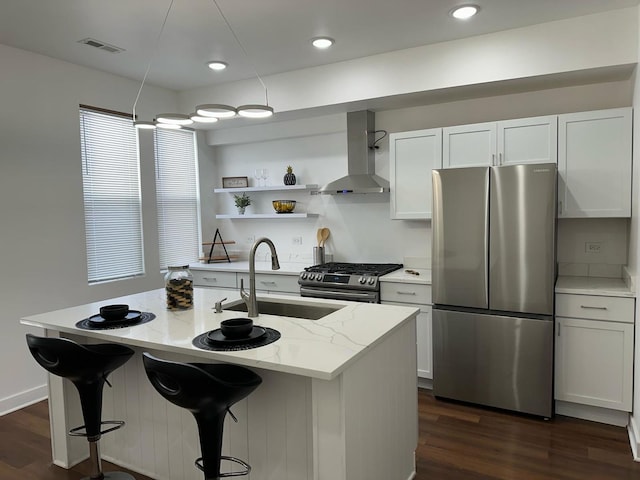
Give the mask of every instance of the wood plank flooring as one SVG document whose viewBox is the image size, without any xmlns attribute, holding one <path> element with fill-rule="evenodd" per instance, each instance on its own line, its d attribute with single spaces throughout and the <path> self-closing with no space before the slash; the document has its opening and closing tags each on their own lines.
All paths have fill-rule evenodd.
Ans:
<svg viewBox="0 0 640 480">
<path fill-rule="evenodd" d="M 416 454 L 418 480 L 640 480 L 640 464 L 633 461 L 626 429 L 559 416 L 550 421 L 437 400 L 426 390 L 419 390 L 419 444 Z M 85 462 L 68 471 L 51 464 L 51 455 L 47 403 L 43 401 L 19 411 L 0 417 L 0 480 L 78 480 L 88 474 L 88 466 Z M 104 461 L 104 470 L 123 470 Z M 152 480 L 147 477 L 134 473 L 137 480 Z"/>
</svg>

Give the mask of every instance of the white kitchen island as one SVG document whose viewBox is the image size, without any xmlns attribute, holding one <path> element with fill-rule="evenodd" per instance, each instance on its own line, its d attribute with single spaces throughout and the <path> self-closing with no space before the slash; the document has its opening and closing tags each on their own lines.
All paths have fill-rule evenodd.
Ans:
<svg viewBox="0 0 640 480">
<path fill-rule="evenodd" d="M 202 350 L 191 345 L 193 337 L 218 327 L 221 320 L 244 316 L 241 312 L 226 311 L 214 313 L 215 302 L 229 295 L 229 290 L 195 288 L 194 308 L 186 311 L 168 311 L 165 307 L 165 291 L 161 289 L 23 318 L 22 324 L 45 328 L 48 336 L 63 336 L 82 342 L 114 342 L 132 346 L 138 353 L 110 377 L 113 388 L 105 388 L 103 418 L 125 420 L 124 428 L 106 435 L 101 440 L 103 458 L 158 480 L 201 480 L 202 474 L 192 463 L 200 456 L 196 425 L 190 413 L 167 402 L 153 388 L 146 378 L 140 352 L 147 351 L 161 358 L 180 361 L 233 363 L 249 367 L 263 378 L 262 386 L 231 409 L 240 421 L 236 425 L 228 416 L 225 425 L 223 454 L 242 458 L 253 466 L 249 480 L 406 480 L 415 477 L 415 451 L 418 433 L 417 402 L 415 308 L 267 295 L 258 298 L 291 303 L 328 304 L 342 308 L 318 320 L 310 320 L 261 314 L 254 323 L 278 330 L 282 337 L 272 344 L 249 350 L 222 352 Z M 66 435 L 68 429 L 83 424 L 75 386 L 66 380 L 49 376 L 49 398 L 54 464 L 67 468 L 87 457 L 88 450 L 85 439 Z M 74 326 L 78 321 L 98 313 L 100 305 L 126 302 L 131 309 L 154 313 L 157 317 L 151 322 L 130 327 L 105 330 L 82 330 Z"/>
</svg>

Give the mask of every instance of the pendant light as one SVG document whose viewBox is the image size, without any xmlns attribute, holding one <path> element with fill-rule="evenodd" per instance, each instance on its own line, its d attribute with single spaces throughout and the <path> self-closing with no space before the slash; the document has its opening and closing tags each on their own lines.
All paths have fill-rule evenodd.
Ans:
<svg viewBox="0 0 640 480">
<path fill-rule="evenodd" d="M 156 121 L 136 121 L 136 107 L 145 82 L 147 77 L 154 57 L 157 51 L 160 39 L 164 30 L 166 23 L 174 2 L 174 0 L 171 0 L 156 40 L 152 54 L 147 65 L 145 73 L 135 99 L 132 109 L 132 115 L 135 128 L 140 129 L 154 129 L 156 125 Z"/>
<path fill-rule="evenodd" d="M 266 118 L 273 115 L 274 109 L 268 105 L 268 95 L 267 88 L 250 59 L 249 55 L 222 11 L 216 0 L 212 0 L 218 11 L 241 50 L 253 69 L 256 77 L 264 88 L 265 104 L 249 104 L 236 107 L 224 104 L 202 104 L 197 106 L 194 113 L 188 115 L 175 113 L 165 113 L 157 115 L 155 121 L 136 121 L 136 107 L 155 55 L 158 49 L 160 39 L 164 30 L 170 13 L 175 0 L 171 0 L 156 40 L 155 45 L 133 105 L 133 114 L 134 124 L 137 129 L 152 129 L 156 128 L 177 129 L 194 124 L 209 124 L 217 122 L 221 119 L 230 118 L 239 115 L 248 118 Z M 214 70 L 219 70 L 228 67 L 224 61 L 209 62 L 208 66 Z"/>
<path fill-rule="evenodd" d="M 265 96 L 265 105 L 260 105 L 256 104 L 250 105 L 242 105 L 237 108 L 237 113 L 241 116 L 251 118 L 266 118 L 272 116 L 274 112 L 273 108 L 268 105 L 268 95 L 267 88 L 254 65 L 251 61 L 249 55 L 224 14 L 218 4 L 216 0 L 212 0 L 224 21 L 250 65 L 254 71 L 256 77 L 263 87 Z"/>
</svg>

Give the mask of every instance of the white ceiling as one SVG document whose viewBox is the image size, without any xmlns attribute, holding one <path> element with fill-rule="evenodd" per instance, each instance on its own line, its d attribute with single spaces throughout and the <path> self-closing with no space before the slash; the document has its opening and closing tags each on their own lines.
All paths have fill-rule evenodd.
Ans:
<svg viewBox="0 0 640 480">
<path fill-rule="evenodd" d="M 254 77 L 254 67 L 261 76 L 325 64 L 391 51 L 636 5 L 640 0 L 471 0 L 482 8 L 480 14 L 464 23 L 447 16 L 453 6 L 468 2 L 461 0 L 216 0 L 249 56 L 243 54 L 212 0 L 174 0 L 158 49 L 152 57 L 157 38 L 171 0 L 1 0 L 0 17 L 0 43 L 135 79 L 141 80 L 151 59 L 148 83 L 177 90 L 183 90 Z M 88 37 L 122 48 L 124 52 L 113 54 L 77 43 Z M 337 41 L 329 51 L 319 51 L 310 46 L 310 38 L 326 34 Z M 213 59 L 223 60 L 231 65 L 224 72 L 213 72 L 206 67 L 206 62 Z"/>
</svg>

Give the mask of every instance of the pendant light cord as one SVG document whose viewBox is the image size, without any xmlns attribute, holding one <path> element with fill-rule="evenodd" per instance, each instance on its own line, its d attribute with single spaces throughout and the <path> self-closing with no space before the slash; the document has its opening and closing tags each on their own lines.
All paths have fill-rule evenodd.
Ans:
<svg viewBox="0 0 640 480">
<path fill-rule="evenodd" d="M 136 122 L 136 106 L 140 96 L 154 58 L 157 52 L 160 39 L 164 30 L 166 23 L 174 2 L 174 0 L 171 0 L 163 21 L 161 28 L 156 39 L 155 45 L 144 75 L 140 86 L 135 99 L 132 110 L 133 121 Z"/>
<path fill-rule="evenodd" d="M 216 0 L 212 0 L 219 12 L 224 21 L 247 59 L 257 78 L 262 85 L 264 89 L 265 93 L 265 102 L 267 106 L 269 105 L 268 100 L 268 94 L 267 87 L 258 73 L 257 70 L 246 50 L 233 29 L 230 24 L 226 17 L 219 6 Z"/>
</svg>

